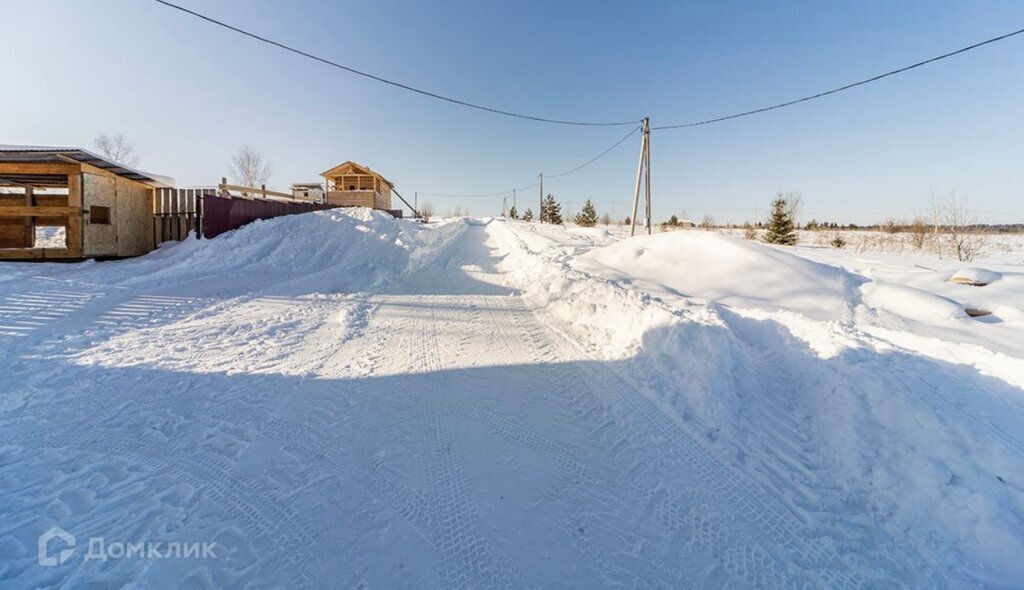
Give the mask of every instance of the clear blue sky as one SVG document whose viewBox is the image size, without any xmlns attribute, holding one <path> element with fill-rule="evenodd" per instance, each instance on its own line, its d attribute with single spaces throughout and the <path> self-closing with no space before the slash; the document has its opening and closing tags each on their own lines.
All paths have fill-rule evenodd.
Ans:
<svg viewBox="0 0 1024 590">
<path fill-rule="evenodd" d="M 624 134 L 623 128 L 569 128 L 504 118 L 410 94 L 285 53 L 146 0 L 2 0 L 4 42 L 0 51 L 0 142 L 88 146 L 99 132 L 125 133 L 136 145 L 143 169 L 175 177 L 180 185 L 209 185 L 228 173 L 230 155 L 243 143 L 261 150 L 274 164 L 273 186 L 319 180 L 318 173 L 349 158 L 370 165 L 394 181 L 402 192 L 480 193 L 529 184 L 539 171 L 555 174 L 591 158 Z M 266 0 L 179 0 L 183 5 L 323 56 L 418 87 L 501 108 L 556 118 L 616 120 L 651 116 L 653 126 L 702 119 L 790 99 L 866 77 L 1024 26 L 1024 3 L 1019 1 L 687 2 L 414 1 L 282 2 Z M 743 221 L 766 207 L 776 190 L 803 192 L 807 218 L 865 222 L 927 210 L 930 196 L 957 192 L 992 221 L 1024 221 L 1024 40 L 1021 36 L 838 96 L 758 116 L 696 129 L 655 133 L 651 141 L 656 220 L 684 210 L 693 219 L 710 212 L 720 221 Z M 576 209 L 585 197 L 597 201 L 602 212 L 615 200 L 618 218 L 631 195 L 639 138 L 579 173 L 545 183 L 545 190 Z M 473 199 L 429 198 L 440 212 L 459 203 L 476 215 L 499 212 L 502 197 Z M 521 196 L 520 209 L 536 203 L 535 189 Z"/>
</svg>

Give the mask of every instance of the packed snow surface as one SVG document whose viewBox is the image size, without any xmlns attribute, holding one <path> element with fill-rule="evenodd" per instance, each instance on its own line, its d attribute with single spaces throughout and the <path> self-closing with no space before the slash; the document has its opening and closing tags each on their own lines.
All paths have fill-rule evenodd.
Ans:
<svg viewBox="0 0 1024 590">
<path fill-rule="evenodd" d="M 982 288 L 949 282 L 960 267 L 906 263 L 894 258 L 775 248 L 705 232 L 679 232 L 629 239 L 601 230 L 463 218 L 425 226 L 357 209 L 316 212 L 254 223 L 212 240 L 186 240 L 135 260 L 74 264 L 0 264 L 0 587 L 381 587 L 390 588 L 601 587 L 728 588 L 1021 587 L 1024 583 L 1024 387 L 1020 266 L 998 264 L 999 279 Z M 95 555 L 97 537 L 110 549 L 121 544 L 214 543 L 213 556 Z M 54 526 L 78 541 L 62 564 L 41 565 L 38 540 Z M 968 318 L 966 307 L 990 309 L 990 317 Z M 50 556 L 70 546 L 57 539 Z"/>
</svg>

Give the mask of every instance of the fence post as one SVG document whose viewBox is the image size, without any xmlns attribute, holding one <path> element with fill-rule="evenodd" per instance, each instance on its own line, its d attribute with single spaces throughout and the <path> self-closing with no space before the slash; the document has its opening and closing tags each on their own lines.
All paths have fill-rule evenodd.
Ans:
<svg viewBox="0 0 1024 590">
<path fill-rule="evenodd" d="M 195 204 L 195 217 L 196 239 L 202 239 L 203 228 L 202 224 L 203 218 L 203 200 L 207 192 L 203 189 L 197 197 Z"/>
</svg>

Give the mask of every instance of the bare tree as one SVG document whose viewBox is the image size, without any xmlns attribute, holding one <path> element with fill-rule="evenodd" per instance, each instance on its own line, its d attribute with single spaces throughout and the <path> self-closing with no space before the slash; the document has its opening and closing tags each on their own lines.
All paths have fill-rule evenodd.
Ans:
<svg viewBox="0 0 1024 590">
<path fill-rule="evenodd" d="M 914 219 L 909 226 L 909 230 L 911 235 L 911 242 L 915 250 L 923 250 L 927 242 L 929 227 L 928 221 L 924 218 L 919 216 L 914 218 Z"/>
<path fill-rule="evenodd" d="M 272 175 L 273 169 L 270 163 L 265 161 L 261 153 L 246 145 L 241 147 L 232 157 L 231 173 L 241 185 L 251 187 L 258 188 L 267 183 Z"/>
<path fill-rule="evenodd" d="M 429 222 L 430 218 L 434 215 L 434 211 L 432 203 L 429 201 L 424 201 L 419 207 L 418 211 L 421 217 L 425 222 Z"/>
<path fill-rule="evenodd" d="M 700 224 L 701 228 L 708 229 L 715 228 L 716 222 L 713 216 L 709 214 L 705 214 Z"/>
<path fill-rule="evenodd" d="M 971 262 L 983 252 L 988 243 L 988 236 L 979 229 L 980 222 L 976 213 L 968 209 L 965 202 L 958 200 L 954 192 L 947 200 L 941 201 L 933 198 L 933 210 L 934 222 L 937 232 L 941 232 L 943 241 L 955 257 L 962 262 Z M 941 256 L 942 248 L 940 244 L 939 248 Z"/>
<path fill-rule="evenodd" d="M 892 218 L 888 218 L 882 223 L 879 226 L 882 231 L 889 234 L 894 234 L 899 232 L 901 228 L 906 223 L 900 222 Z"/>
<path fill-rule="evenodd" d="M 109 135 L 105 133 L 102 133 L 94 139 L 93 144 L 95 148 L 101 155 L 114 162 L 130 167 L 136 167 L 139 161 L 132 143 L 122 134 Z"/>
<path fill-rule="evenodd" d="M 785 193 L 779 192 L 776 198 L 782 198 L 785 202 L 785 208 L 788 215 L 792 220 L 794 224 L 797 224 L 799 216 L 802 211 L 803 204 L 802 199 L 802 193 L 794 191 L 790 191 Z"/>
</svg>

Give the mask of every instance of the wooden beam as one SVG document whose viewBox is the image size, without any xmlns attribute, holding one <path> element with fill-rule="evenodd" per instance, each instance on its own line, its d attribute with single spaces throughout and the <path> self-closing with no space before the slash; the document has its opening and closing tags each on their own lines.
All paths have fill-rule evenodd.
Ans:
<svg viewBox="0 0 1024 590">
<path fill-rule="evenodd" d="M 11 185 L 16 186 L 27 188 L 32 188 L 37 187 L 37 185 L 2 177 L 0 177 L 0 183 L 7 183 Z"/>
<path fill-rule="evenodd" d="M 250 197 L 266 195 L 268 197 L 277 197 L 295 201 L 293 194 L 267 190 L 261 187 L 248 187 L 236 185 L 220 184 L 218 189 L 222 191 L 231 191 L 249 193 Z"/>
<path fill-rule="evenodd" d="M 65 175 L 76 174 L 80 172 L 81 168 L 81 164 L 66 164 L 44 163 L 20 162 L 0 162 L 0 175 L 5 174 L 18 174 L 59 175 Z"/>
<path fill-rule="evenodd" d="M 52 217 L 73 215 L 81 213 L 81 209 L 77 207 L 32 206 L 0 206 L 0 217 Z"/>
<path fill-rule="evenodd" d="M 83 172 L 101 176 L 117 178 L 124 178 L 128 181 L 133 179 L 118 176 L 118 175 L 105 169 L 86 163 L 80 163 L 82 173 Z"/>
<path fill-rule="evenodd" d="M 43 259 L 43 248 L 23 248 L 21 249 L 0 249 L 0 260 L 32 260 Z"/>
<path fill-rule="evenodd" d="M 0 260 L 33 260 L 54 259 L 73 260 L 83 258 L 81 250 L 74 248 L 25 248 L 19 249 L 13 248 L 11 249 L 0 249 Z"/>
</svg>

